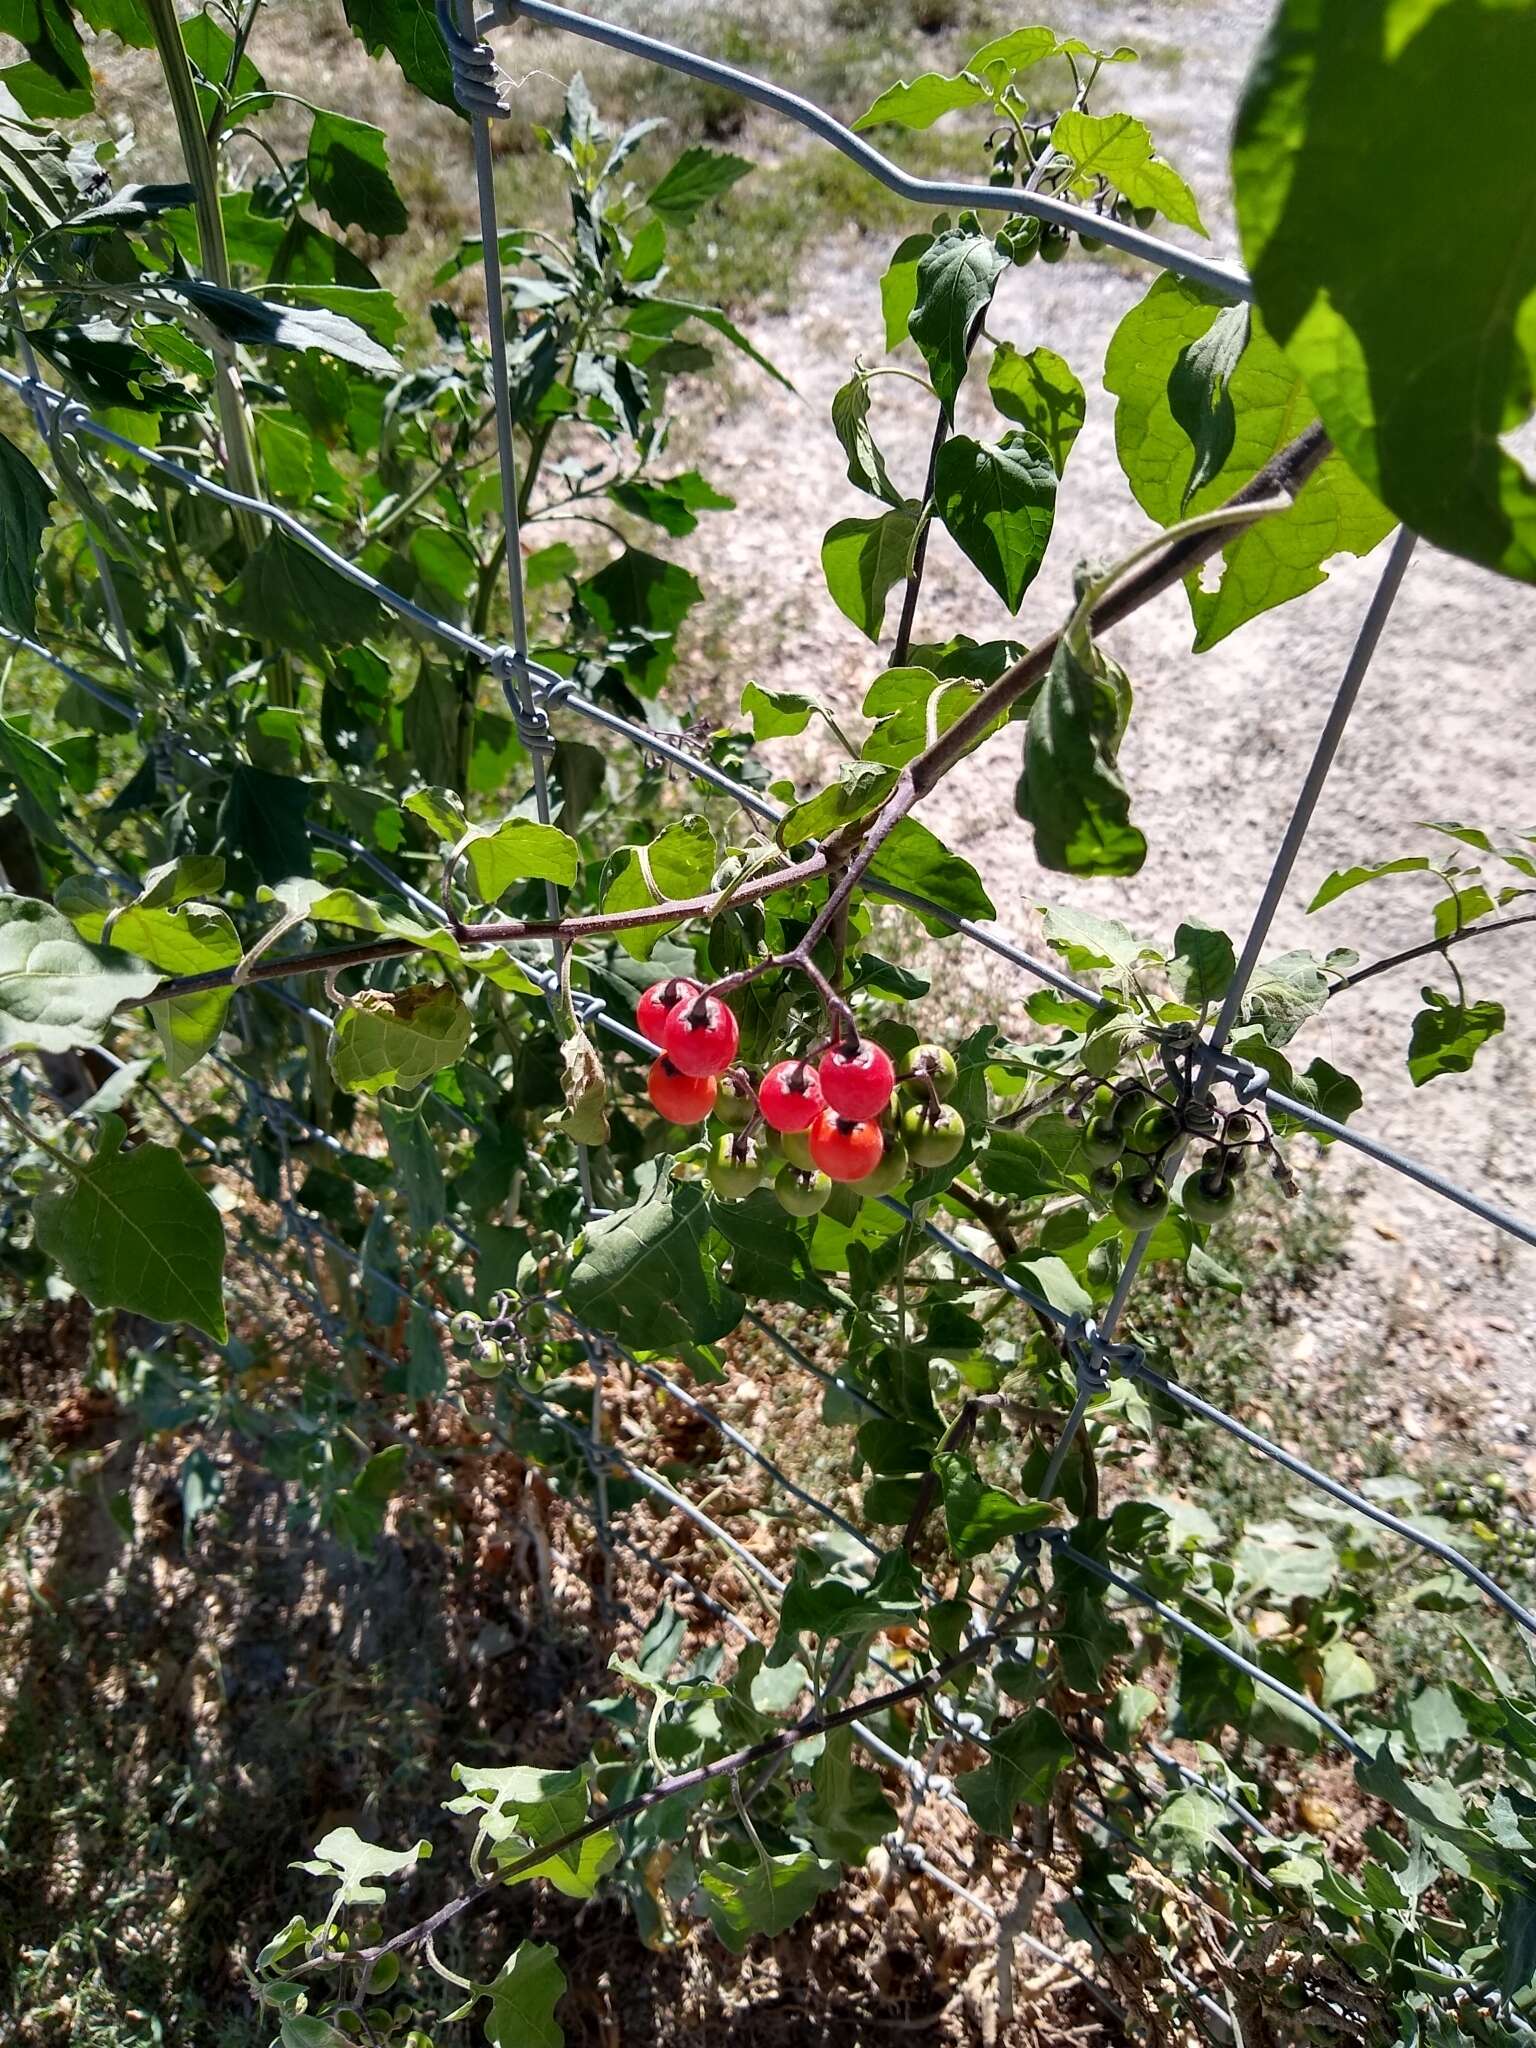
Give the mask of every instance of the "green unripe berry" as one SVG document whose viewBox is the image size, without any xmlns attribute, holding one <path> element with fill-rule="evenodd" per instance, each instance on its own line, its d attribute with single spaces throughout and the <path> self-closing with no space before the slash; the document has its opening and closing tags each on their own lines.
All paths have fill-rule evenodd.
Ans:
<svg viewBox="0 0 1536 2048">
<path fill-rule="evenodd" d="M 761 1149 L 754 1138 L 739 1133 L 720 1137 L 712 1148 L 708 1171 L 709 1180 L 716 1195 L 727 1200 L 742 1200 L 754 1192 L 764 1179 L 765 1165 Z"/>
<path fill-rule="evenodd" d="M 1131 1180 L 1123 1179 L 1112 1197 L 1111 1206 L 1116 1217 L 1126 1228 L 1138 1232 L 1152 1228 L 1163 1221 L 1169 1212 L 1170 1198 L 1166 1184 L 1154 1175 Z"/>
<path fill-rule="evenodd" d="M 1125 1146 L 1124 1134 L 1116 1127 L 1112 1117 L 1096 1116 L 1090 1118 L 1085 1127 L 1082 1140 L 1084 1155 L 1090 1165 L 1097 1168 L 1111 1165 L 1120 1158 Z"/>
<path fill-rule="evenodd" d="M 1155 1154 L 1164 1150 L 1179 1134 L 1181 1126 L 1176 1112 L 1162 1101 L 1155 1101 L 1134 1120 L 1127 1141 L 1133 1149 L 1148 1154 Z"/>
<path fill-rule="evenodd" d="M 889 1133 L 884 1133 L 884 1153 L 873 1171 L 860 1182 L 853 1184 L 863 1198 L 876 1198 L 891 1193 L 907 1179 L 911 1170 L 907 1148 L 900 1137 Z"/>
<path fill-rule="evenodd" d="M 965 1142 L 966 1125 L 959 1113 L 945 1105 L 937 1110 L 918 1104 L 908 1109 L 902 1116 L 902 1137 L 912 1164 L 925 1169 L 946 1165 L 955 1158 Z"/>
<path fill-rule="evenodd" d="M 803 1172 L 816 1171 L 810 1152 L 808 1131 L 793 1132 L 769 1132 L 769 1149 Z"/>
<path fill-rule="evenodd" d="M 904 1096 L 915 1101 L 947 1100 L 957 1080 L 957 1067 L 952 1054 L 944 1047 L 932 1044 L 918 1044 L 900 1062 L 897 1070 L 898 1084 Z"/>
<path fill-rule="evenodd" d="M 752 1121 L 756 1113 L 756 1100 L 749 1080 L 741 1070 L 733 1069 L 719 1078 L 716 1097 L 712 1113 L 717 1122 L 730 1131 L 744 1130 Z"/>
<path fill-rule="evenodd" d="M 774 1181 L 774 1193 L 781 1207 L 794 1216 L 803 1217 L 817 1214 L 825 1207 L 832 1193 L 833 1184 L 827 1175 L 817 1170 L 805 1171 L 787 1163 L 779 1172 Z"/>
<path fill-rule="evenodd" d="M 1110 1164 L 1095 1169 L 1089 1176 L 1089 1188 L 1094 1199 L 1102 1205 L 1110 1203 L 1121 1182 L 1121 1171 L 1118 1165 Z"/>
<path fill-rule="evenodd" d="M 1236 1187 L 1231 1178 L 1217 1176 L 1206 1169 L 1185 1180 L 1179 1197 L 1184 1211 L 1193 1221 L 1203 1224 L 1214 1224 L 1224 1219 L 1235 1207 Z"/>
</svg>

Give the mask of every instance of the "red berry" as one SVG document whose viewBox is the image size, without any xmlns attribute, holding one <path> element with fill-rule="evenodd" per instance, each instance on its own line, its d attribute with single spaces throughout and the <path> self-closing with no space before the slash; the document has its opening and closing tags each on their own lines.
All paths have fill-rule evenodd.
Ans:
<svg viewBox="0 0 1536 2048">
<path fill-rule="evenodd" d="M 840 1117 L 834 1109 L 825 1108 L 809 1131 L 809 1148 L 815 1166 L 836 1182 L 854 1182 L 866 1178 L 880 1162 L 884 1149 L 884 1141 L 878 1125 L 874 1122 Z"/>
<path fill-rule="evenodd" d="M 896 1087 L 894 1065 L 882 1047 L 870 1040 L 863 1040 L 851 1051 L 836 1046 L 823 1057 L 818 1071 L 824 1102 L 844 1118 L 861 1121 L 879 1116 L 886 1108 Z"/>
<path fill-rule="evenodd" d="M 655 1045 L 660 1046 L 667 1017 L 680 1001 L 699 993 L 699 984 L 684 977 L 673 977 L 650 986 L 639 999 L 636 1008 L 636 1021 L 638 1030 Z"/>
<path fill-rule="evenodd" d="M 662 1043 L 665 1054 L 682 1073 L 697 1076 L 719 1076 L 736 1060 L 739 1043 L 739 1027 L 733 1013 L 721 999 L 704 993 L 672 1007 L 663 1028 Z"/>
<path fill-rule="evenodd" d="M 691 1076 L 680 1072 L 665 1055 L 653 1062 L 648 1075 L 648 1092 L 656 1110 L 670 1122 L 681 1125 L 691 1125 L 705 1122 L 714 1106 L 717 1090 L 713 1076 Z"/>
<path fill-rule="evenodd" d="M 758 1105 L 764 1121 L 778 1132 L 797 1132 L 807 1129 L 821 1112 L 824 1100 L 816 1072 L 805 1060 L 789 1059 L 778 1063 L 766 1072 L 758 1092 Z"/>
</svg>

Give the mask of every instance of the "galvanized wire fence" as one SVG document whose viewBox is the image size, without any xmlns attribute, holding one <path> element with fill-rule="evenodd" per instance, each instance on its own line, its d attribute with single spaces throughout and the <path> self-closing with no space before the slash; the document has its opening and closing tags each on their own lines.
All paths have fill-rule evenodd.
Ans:
<svg viewBox="0 0 1536 2048">
<path fill-rule="evenodd" d="M 422 634 L 481 667 L 501 684 L 516 730 L 529 755 L 536 813 L 549 822 L 553 716 L 584 722 L 703 783 L 771 826 L 783 809 L 666 735 L 597 703 L 531 656 L 522 576 L 516 447 L 509 381 L 489 123 L 508 114 L 512 101 L 483 36 L 490 27 L 520 18 L 573 33 L 742 94 L 795 122 L 914 202 L 1026 213 L 1088 231 L 1128 253 L 1241 298 L 1249 287 L 1239 271 L 1041 192 L 914 178 L 811 103 L 731 66 L 538 0 L 500 0 L 477 21 L 471 0 L 438 1 L 439 21 L 471 128 L 484 262 L 511 644 L 484 639 L 393 590 L 326 543 L 292 513 L 250 497 L 155 449 L 138 446 L 44 381 L 29 353 L 21 375 L 0 368 L 0 383 L 23 397 L 48 444 L 91 439 L 184 490 L 265 521 Z M 605 1377 L 616 1368 L 650 1385 L 702 1424 L 815 1522 L 878 1555 L 865 1532 L 685 1384 L 578 1321 L 558 1299 L 549 1305 L 591 1365 L 592 1401 L 586 1424 L 522 1384 L 516 1397 L 574 1446 L 591 1481 L 591 1500 L 569 1503 L 591 1519 L 604 1556 L 619 1548 L 747 1642 L 761 1640 L 749 1623 L 653 1549 L 608 1504 L 609 1477 L 636 1485 L 662 1517 L 679 1517 L 776 1598 L 785 1583 L 755 1552 L 609 1428 Z M 1119 1334 L 1152 1234 L 1136 1238 L 1102 1319 L 1067 1314 L 929 1217 L 883 1197 L 952 1269 L 1008 1292 L 1056 1332 L 1077 1393 L 1059 1434 L 1042 1491 L 1051 1494 L 1076 1436 L 1116 1374 L 1127 1376 L 1468 1581 L 1523 1630 L 1536 1637 L 1536 1614 L 1448 1540 L 1397 1515 L 1156 1370 L 1138 1343 Z M 1392 544 L 1318 738 L 1218 1017 L 1185 1053 L 1184 1079 L 1196 1099 L 1218 1082 L 1413 1181 L 1528 1246 L 1536 1246 L 1536 1227 L 1418 1161 L 1274 1088 L 1267 1073 L 1228 1050 L 1228 1040 L 1415 545 L 1403 532 Z M 447 1313 L 352 1247 L 293 1198 L 289 1144 L 346 1149 L 218 1049 L 211 1062 L 254 1120 L 274 1132 L 285 1167 L 277 1197 L 263 1197 L 283 1219 L 285 1259 L 243 1235 L 242 1260 L 309 1316 L 324 1341 L 393 1369 L 397 1362 L 327 1300 L 319 1269 L 322 1257 L 444 1330 Z M 948 1832 L 925 1846 L 914 1834 L 929 1799 L 966 1815 L 950 1781 L 932 1766 L 950 1746 L 990 1747 L 983 1722 L 933 1697 L 934 1741 L 926 1760 L 903 1754 L 861 1723 L 854 1732 L 869 1752 L 907 1784 L 909 1798 L 888 1843 L 897 1870 L 924 1875 L 966 1905 L 994 1932 L 1006 2008 L 1015 1944 L 1082 1982 L 1099 2004 L 1126 2018 L 1104 1981 L 978 1895 Z M 1368 1753 L 1333 1714 L 1138 1584 L 1075 1546 L 1067 1532 L 1047 1530 L 1021 1543 L 1017 1566 L 991 1610 L 994 1621 L 1055 1556 L 1070 1560 L 1173 1635 L 1187 1637 L 1310 1720 L 1345 1754 L 1364 1761 Z M 1093 1004 L 1096 993 L 1001 933 L 881 880 L 877 862 L 864 881 L 870 894 L 914 909 L 1041 985 Z M 755 1310 L 747 1320 L 790 1366 L 872 1416 L 887 1413 L 878 1401 Z M 368 869 L 429 923 L 449 923 L 445 910 L 357 840 L 315 828 L 314 836 Z M 213 1164 L 257 1191 L 242 1149 L 216 1143 L 158 1088 L 139 1083 L 160 1114 Z M 39 641 L 7 632 L 4 638 L 134 725 L 136 704 Z M 571 994 L 579 1019 L 649 1060 L 656 1049 L 591 993 Z M 1162 1785 L 1197 1784 L 1262 1840 L 1264 1825 L 1182 1761 L 1152 1748 Z M 135 664 L 108 553 L 92 538 L 107 620 L 129 672 Z M 1218 2034 L 1235 2032 L 1225 2008 L 1178 1968 L 1173 1981 Z M 245 988 L 240 1001 L 270 1000 L 325 1028 L 331 1021 L 273 980 Z M 553 1003 L 560 994 L 563 947 L 551 940 L 549 970 L 530 969 Z M 587 1217 L 600 1217 L 587 1147 L 576 1147 Z M 272 1307 L 238 1272 L 232 1286 L 259 1321 Z M 209 765 L 173 733 L 162 740 L 165 761 Z M 1116 1763 L 1130 1797 L 1147 1795 L 1138 1764 Z M 1104 1949 L 1079 1903 L 1073 1924 L 1102 1962 Z M 478 1256 L 473 1235 L 449 1219 L 465 1262 Z M 1083 1806 L 1091 1825 L 1118 1832 L 1108 1814 Z M 549 885 L 549 919 L 560 920 L 559 892 Z"/>
</svg>

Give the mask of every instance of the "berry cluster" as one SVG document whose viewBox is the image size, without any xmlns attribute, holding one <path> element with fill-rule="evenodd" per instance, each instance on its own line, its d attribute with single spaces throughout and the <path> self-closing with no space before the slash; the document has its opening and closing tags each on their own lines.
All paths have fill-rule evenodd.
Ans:
<svg viewBox="0 0 1536 2048">
<path fill-rule="evenodd" d="M 945 1102 L 956 1081 L 955 1061 L 942 1046 L 918 1045 L 897 1064 L 871 1039 L 835 1042 L 812 1055 L 785 1058 L 757 1078 L 737 1062 L 740 1028 L 727 1002 L 687 978 L 675 977 L 648 988 L 636 1008 L 639 1029 L 662 1050 L 648 1073 L 648 1093 L 657 1112 L 675 1124 L 697 1125 L 713 1115 L 725 1130 L 713 1146 L 708 1174 L 715 1193 L 726 1199 L 744 1199 L 771 1177 L 776 1198 L 790 1215 L 810 1216 L 825 1207 L 835 1183 L 856 1184 L 863 1195 L 882 1196 L 901 1184 L 913 1168 L 941 1167 L 956 1157 L 967 1135 L 963 1118 Z"/>
<path fill-rule="evenodd" d="M 1188 1136 L 1206 1141 L 1198 1162 L 1180 1186 L 1179 1199 L 1184 1212 L 1195 1222 L 1209 1225 L 1223 1220 L 1235 1206 L 1238 1182 L 1256 1152 L 1266 1152 L 1277 1178 L 1293 1193 L 1294 1185 L 1261 1119 L 1242 1108 L 1223 1112 L 1206 1101 L 1175 1103 L 1135 1080 L 1115 1084 L 1090 1084 L 1073 1108 L 1083 1121 L 1082 1148 L 1091 1171 L 1090 1188 L 1096 1199 L 1108 1205 L 1121 1223 L 1135 1232 L 1153 1228 L 1167 1216 L 1172 1200 L 1168 1178 L 1173 1150 Z"/>
<path fill-rule="evenodd" d="M 1471 1524 L 1471 1532 L 1496 1553 L 1503 1569 L 1536 1570 L 1536 1528 L 1510 1497 L 1511 1485 L 1502 1472 L 1490 1471 L 1480 1482 L 1474 1478 L 1436 1480 L 1432 1493 L 1442 1515 Z"/>
</svg>

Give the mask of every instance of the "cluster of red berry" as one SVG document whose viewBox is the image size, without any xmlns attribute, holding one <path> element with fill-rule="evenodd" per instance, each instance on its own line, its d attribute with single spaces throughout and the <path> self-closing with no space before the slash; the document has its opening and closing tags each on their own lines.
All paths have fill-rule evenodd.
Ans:
<svg viewBox="0 0 1536 2048">
<path fill-rule="evenodd" d="M 653 1106 L 670 1121 L 682 1125 L 702 1124 L 712 1113 L 727 1131 L 713 1146 L 709 1171 L 716 1194 L 742 1200 L 772 1176 L 776 1197 L 789 1214 L 812 1215 L 825 1206 L 835 1182 L 859 1184 L 860 1194 L 882 1195 L 901 1185 L 912 1169 L 942 1166 L 956 1157 L 966 1137 L 965 1121 L 945 1101 L 957 1078 L 954 1059 L 943 1047 L 917 1045 L 897 1064 L 872 1040 L 836 1043 L 816 1057 L 787 1057 L 756 1078 L 737 1062 L 740 1029 L 728 1003 L 687 978 L 675 977 L 649 987 L 636 1007 L 639 1029 L 662 1050 L 649 1072 L 648 1089 Z"/>
</svg>

